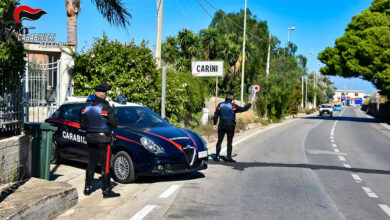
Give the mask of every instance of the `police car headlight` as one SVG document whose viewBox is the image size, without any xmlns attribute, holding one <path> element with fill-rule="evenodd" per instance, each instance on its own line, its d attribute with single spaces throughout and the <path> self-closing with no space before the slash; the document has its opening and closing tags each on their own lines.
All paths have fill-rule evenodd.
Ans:
<svg viewBox="0 0 390 220">
<path fill-rule="evenodd" d="M 164 154 L 165 152 L 164 148 L 163 148 L 155 143 L 154 141 L 148 138 L 144 137 L 143 136 L 140 140 L 143 146 L 149 151 L 156 154 Z"/>
</svg>

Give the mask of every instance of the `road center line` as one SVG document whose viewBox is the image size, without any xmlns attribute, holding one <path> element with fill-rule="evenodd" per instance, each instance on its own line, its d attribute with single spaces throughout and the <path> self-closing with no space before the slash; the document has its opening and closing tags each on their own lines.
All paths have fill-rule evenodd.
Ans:
<svg viewBox="0 0 390 220">
<path fill-rule="evenodd" d="M 342 161 L 346 161 L 345 157 L 343 156 L 338 156 L 339 160 Z"/>
<path fill-rule="evenodd" d="M 336 148 L 333 150 L 338 153 L 340 152 L 340 150 Z"/>
<path fill-rule="evenodd" d="M 366 192 L 369 197 L 374 198 L 378 198 L 378 196 L 373 192 L 372 191 L 369 187 L 362 187 L 362 189 Z"/>
<path fill-rule="evenodd" d="M 351 174 L 353 178 L 356 182 L 361 183 L 362 181 L 362 180 L 359 175 L 355 174 L 351 173 L 353 174 Z"/>
<path fill-rule="evenodd" d="M 178 185 L 173 185 L 171 186 L 160 195 L 159 198 L 167 198 L 173 194 L 180 186 Z"/>
<path fill-rule="evenodd" d="M 389 206 L 388 206 L 384 204 L 378 204 L 386 214 L 390 216 L 390 210 Z"/>
<path fill-rule="evenodd" d="M 335 148 L 337 148 L 337 145 L 333 143 L 332 142 L 332 147 Z"/>
<path fill-rule="evenodd" d="M 342 165 L 346 168 L 350 168 L 352 167 L 348 164 L 344 164 Z"/>
<path fill-rule="evenodd" d="M 131 218 L 129 219 L 132 220 L 141 220 L 147 215 L 155 208 L 158 206 L 155 205 L 146 205 L 144 208 L 139 211 Z"/>
</svg>

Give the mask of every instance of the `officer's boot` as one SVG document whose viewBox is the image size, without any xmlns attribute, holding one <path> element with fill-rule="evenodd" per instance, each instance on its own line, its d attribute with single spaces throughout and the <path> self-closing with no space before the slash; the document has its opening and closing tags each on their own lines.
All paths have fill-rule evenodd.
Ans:
<svg viewBox="0 0 390 220">
<path fill-rule="evenodd" d="M 216 155 L 214 159 L 214 161 L 219 162 L 220 162 L 219 154 L 220 154 L 221 149 L 221 145 L 220 144 L 216 146 Z"/>
<path fill-rule="evenodd" d="M 85 184 L 84 192 L 82 193 L 87 196 L 91 194 L 92 188 L 93 187 L 91 187 L 94 175 L 94 172 L 86 171 L 86 175 Z"/>
<path fill-rule="evenodd" d="M 228 146 L 227 149 L 227 160 L 225 161 L 230 162 L 237 162 L 232 158 L 231 154 L 232 156 L 232 146 Z"/>
<path fill-rule="evenodd" d="M 118 197 L 121 195 L 118 193 L 116 193 L 112 191 L 111 187 L 110 174 L 104 174 L 102 175 L 103 191 L 103 198 L 109 198 Z"/>
</svg>

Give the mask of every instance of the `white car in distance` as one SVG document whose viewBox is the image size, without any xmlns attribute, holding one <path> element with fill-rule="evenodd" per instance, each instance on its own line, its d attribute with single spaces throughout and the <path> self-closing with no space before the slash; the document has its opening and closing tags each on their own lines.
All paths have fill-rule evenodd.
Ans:
<svg viewBox="0 0 390 220">
<path fill-rule="evenodd" d="M 333 108 L 331 104 L 322 104 L 320 108 L 319 115 L 320 116 L 325 115 L 323 114 L 327 114 L 331 116 L 329 117 L 333 117 Z"/>
</svg>

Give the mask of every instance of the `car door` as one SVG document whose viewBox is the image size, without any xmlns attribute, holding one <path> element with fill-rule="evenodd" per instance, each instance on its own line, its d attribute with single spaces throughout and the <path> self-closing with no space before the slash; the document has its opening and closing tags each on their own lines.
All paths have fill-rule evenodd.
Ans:
<svg viewBox="0 0 390 220">
<path fill-rule="evenodd" d="M 63 153 L 70 159 L 80 161 L 87 161 L 88 151 L 86 143 L 85 134 L 85 130 L 81 130 L 80 126 L 81 110 L 85 104 L 81 103 L 77 104 L 68 105 L 64 107 L 63 111 L 61 111 L 61 118 L 64 119 L 64 124 L 66 125 L 62 133 L 62 137 L 65 141 L 64 140 Z"/>
</svg>

